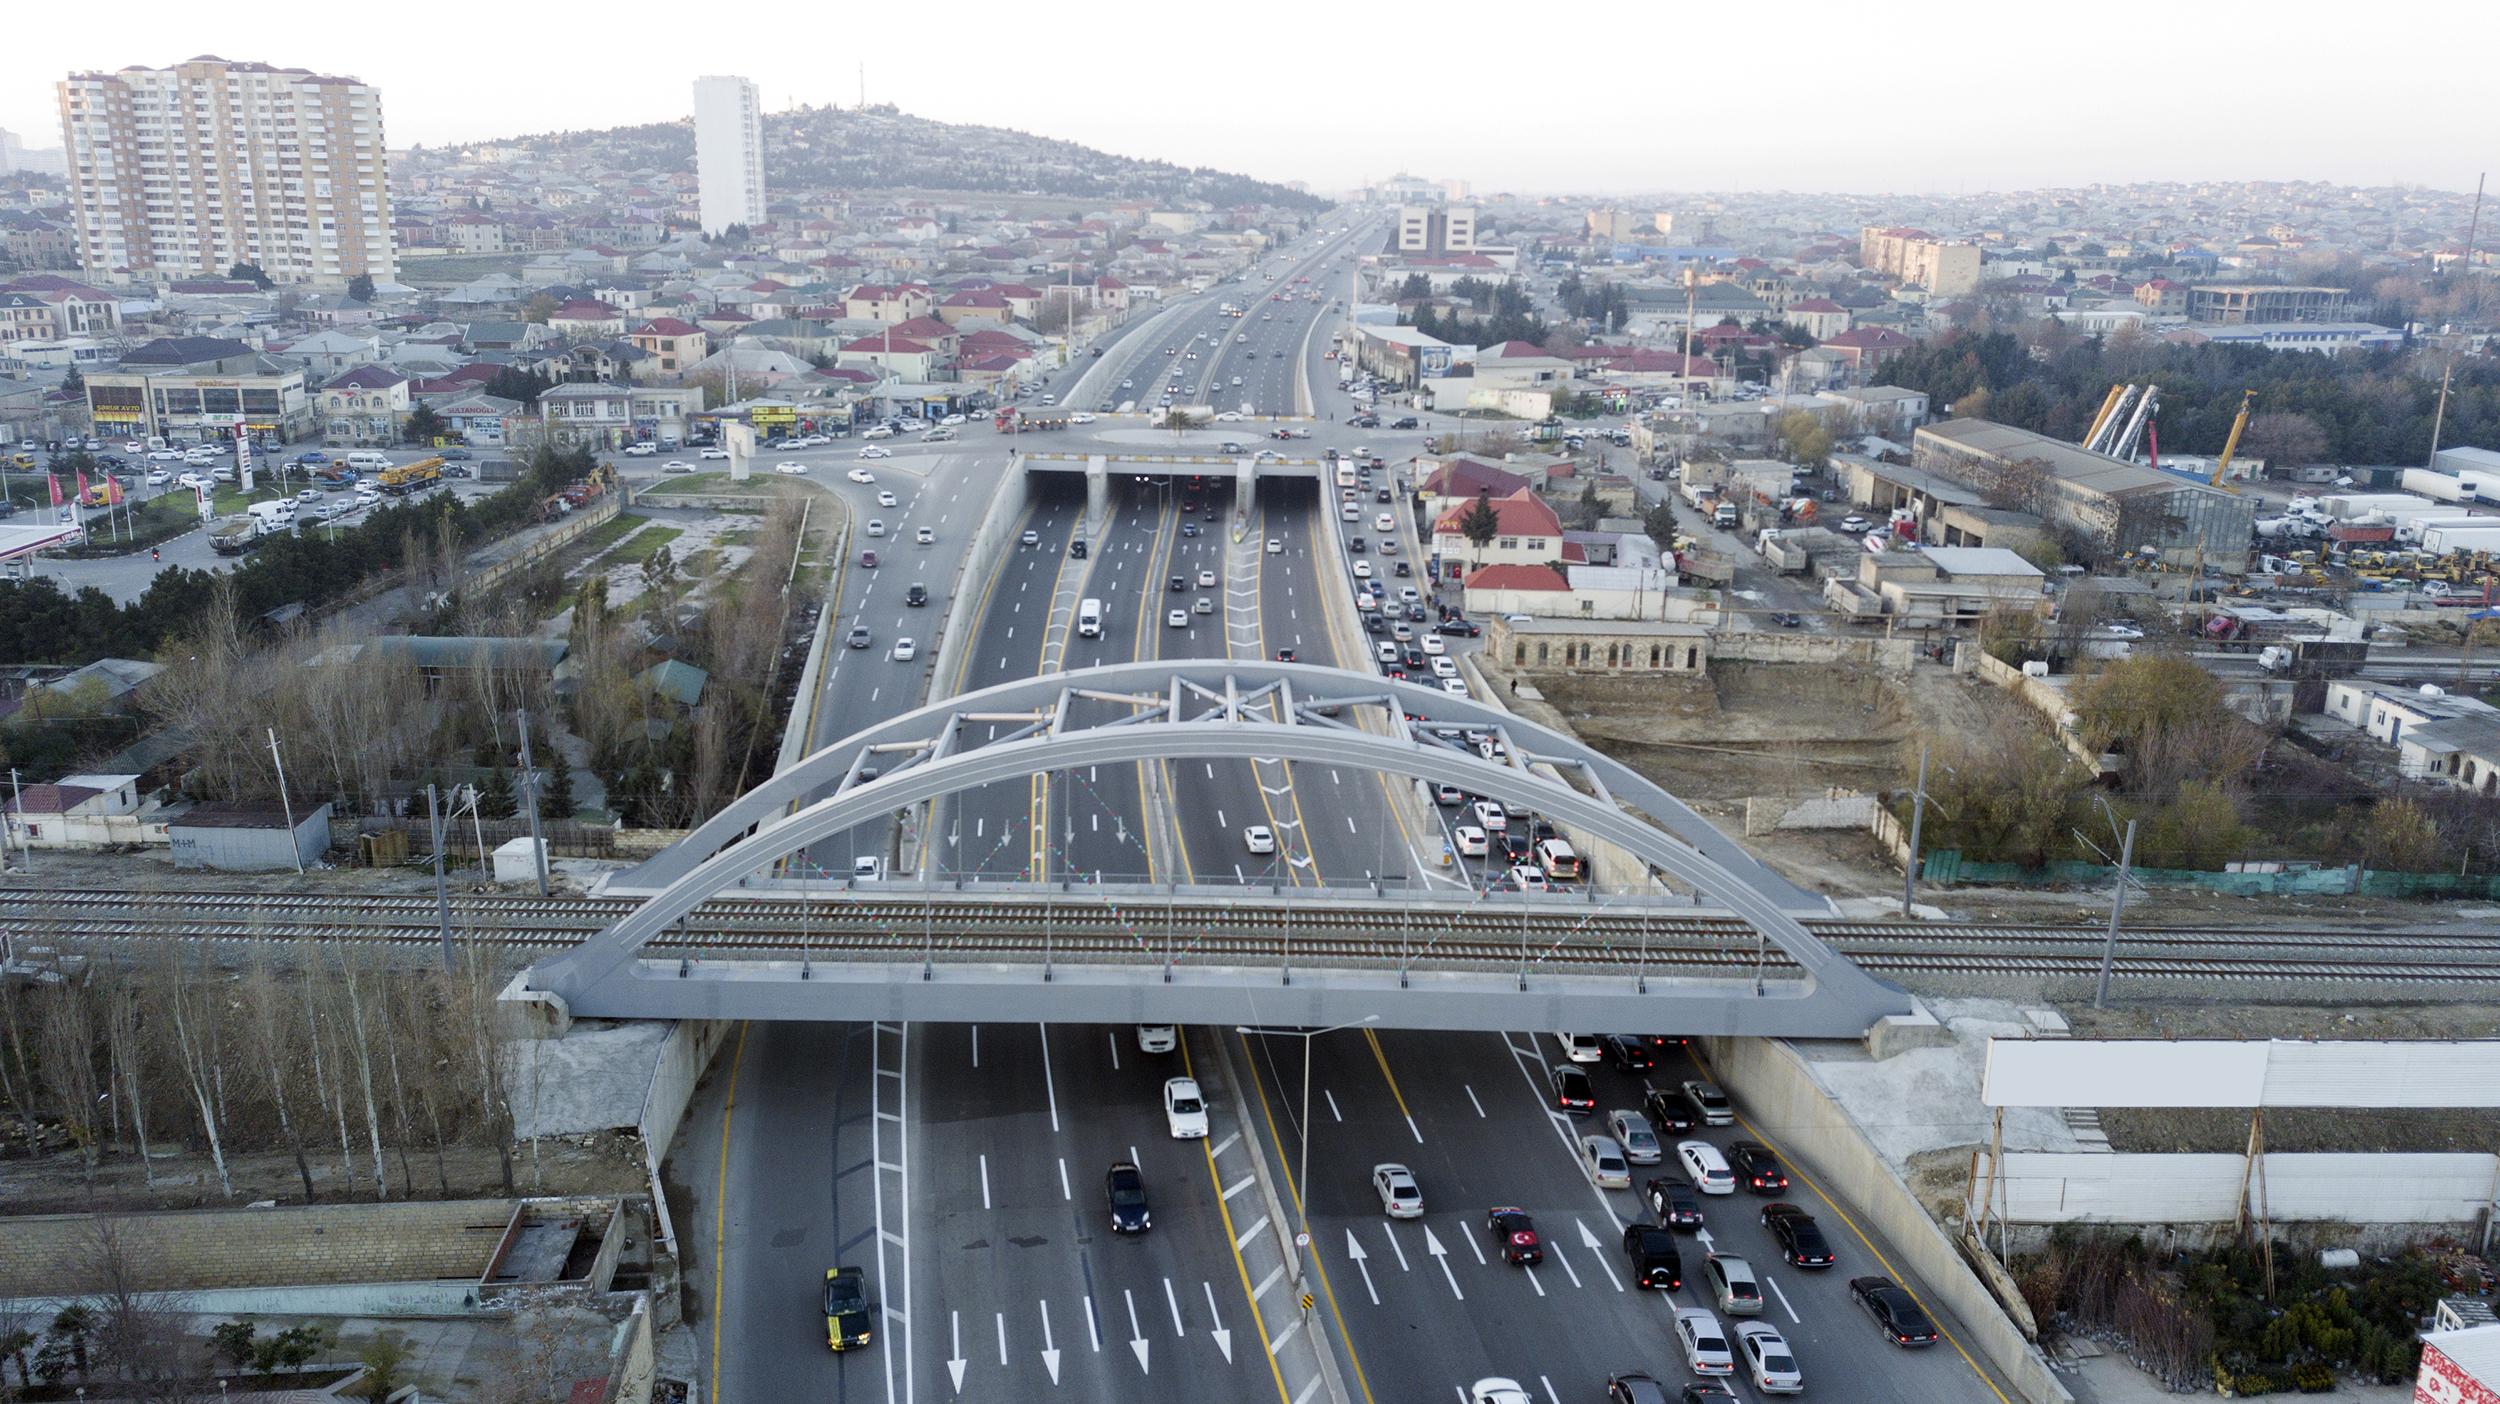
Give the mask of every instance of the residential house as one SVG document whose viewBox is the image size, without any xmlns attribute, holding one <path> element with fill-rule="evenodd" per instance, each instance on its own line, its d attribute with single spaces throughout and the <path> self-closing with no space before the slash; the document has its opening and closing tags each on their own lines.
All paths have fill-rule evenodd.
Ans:
<svg viewBox="0 0 2500 1404">
<path fill-rule="evenodd" d="M 1850 329 L 1853 317 L 1848 309 L 1829 299 L 1817 297 L 1789 302 L 1781 316 L 1783 324 L 1801 330 L 1818 341 L 1825 341 Z"/>
<path fill-rule="evenodd" d="M 481 391 L 425 398 L 451 434 L 471 446 L 494 447 L 517 442 L 530 416 L 520 401 L 487 394 Z"/>
<path fill-rule="evenodd" d="M 844 301 L 844 317 L 898 323 L 932 315 L 937 302 L 931 289 L 923 284 L 904 283 L 900 284 L 861 284 L 846 295 Z"/>
<path fill-rule="evenodd" d="M 569 338 L 596 338 L 622 336 L 625 329 L 625 315 L 621 310 L 594 299 L 575 299 L 562 304 L 549 315 L 546 325 L 556 334 Z"/>
<path fill-rule="evenodd" d="M 1475 508 L 1475 502 L 1454 503 L 1439 514 L 1432 527 L 1432 549 L 1444 562 L 1463 563 L 1467 571 L 1498 564 L 1543 565 L 1558 561 L 1571 562 L 1577 550 L 1566 545 L 1558 515 L 1531 491 L 1524 488 L 1500 499 L 1484 495 L 1475 501 L 1490 502 L 1496 518 L 1495 535 L 1481 548 L 1467 537 L 1462 524 Z"/>
<path fill-rule="evenodd" d="M 1861 326 L 1825 339 L 1822 349 L 1848 357 L 1859 378 L 1870 378 L 1885 360 L 1906 350 L 1913 344 L 1910 338 L 1889 328 Z"/>
<path fill-rule="evenodd" d="M 709 337 L 699 328 L 675 317 L 662 317 L 645 323 L 630 334 L 631 343 L 651 358 L 650 370 L 660 376 L 676 377 L 709 354 Z"/>
<path fill-rule="evenodd" d="M 405 374 L 376 365 L 363 365 L 335 376 L 317 392 L 317 412 L 325 447 L 394 445 L 401 441 L 403 425 L 412 408 L 410 380 Z"/>
<path fill-rule="evenodd" d="M 837 364 L 872 366 L 907 380 L 924 381 L 934 379 L 937 371 L 947 358 L 937 347 L 910 338 L 882 333 L 860 338 L 841 347 L 837 355 Z"/>
<path fill-rule="evenodd" d="M 1639 673 L 1700 675 L 1707 672 L 1710 631 L 1698 624 L 1642 619 L 1573 618 L 1549 615 L 1515 619 L 1514 614 L 1539 615 L 1532 609 L 1488 613 L 1485 655 L 1516 671 Z"/>
<path fill-rule="evenodd" d="M 1485 565 L 1467 572 L 1463 576 L 1463 606 L 1469 614 L 1495 618 L 1516 614 L 1563 616 L 1572 614 L 1569 582 L 1562 573 L 1545 564 L 1506 563 Z"/>
<path fill-rule="evenodd" d="M 629 386 L 590 382 L 557 385 L 540 396 L 539 413 L 540 427 L 549 439 L 560 444 L 601 449 L 618 447 L 630 438 L 632 426 L 632 390 Z"/>
<path fill-rule="evenodd" d="M 370 328 L 330 328 L 305 336 L 269 353 L 273 358 L 298 364 L 313 376 L 327 378 L 355 367 L 372 364 L 383 359 L 382 334 Z"/>
<path fill-rule="evenodd" d="M 1863 554 L 1856 580 L 1834 577 L 1825 581 L 1824 598 L 1835 610 L 1852 619 L 1881 619 L 1894 627 L 1942 627 L 1974 625 L 1994 613 L 2040 613 L 2045 612 L 2044 573 L 2013 551 L 1997 547 L 1932 547 Z"/>
</svg>

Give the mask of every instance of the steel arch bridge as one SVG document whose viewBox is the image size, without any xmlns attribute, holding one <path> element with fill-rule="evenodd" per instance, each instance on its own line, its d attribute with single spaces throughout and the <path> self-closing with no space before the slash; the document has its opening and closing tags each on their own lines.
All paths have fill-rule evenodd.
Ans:
<svg viewBox="0 0 2500 1404">
<path fill-rule="evenodd" d="M 516 981 L 514 997 L 544 1002 L 555 1016 L 996 1019 L 1102 1022 L 1336 1021 L 1370 1015 L 1393 1027 L 1528 1027 L 1859 1036 L 1880 1018 L 1910 1011 L 1910 999 L 1843 958 L 1798 922 L 1828 906 L 1770 872 L 1660 787 L 1576 741 L 1481 702 L 1425 687 L 1313 665 L 1212 660 L 1134 662 L 1018 680 L 925 706 L 814 753 L 752 790 L 625 881 L 651 893 L 633 913 Z M 1622 951 L 1619 970 L 1583 960 L 1568 975 L 1469 961 L 1368 960 L 1346 953 L 1294 963 L 1290 911 L 1278 933 L 1287 953 L 1279 963 L 1175 963 L 1158 951 L 1036 961 L 1028 946 L 952 945 L 940 960 L 906 932 L 889 946 L 725 959 L 647 959 L 643 950 L 699 904 L 812 843 L 922 803 L 1055 770 L 1173 759 L 1270 760 L 1339 766 L 1452 785 L 1545 815 L 1746 921 L 1795 968 L 1777 980 L 1656 976 Z M 1406 902 L 1379 889 L 1323 888 L 1299 907 L 1344 912 Z M 1120 900 L 1107 892 L 1023 885 L 1016 897 L 1085 906 Z M 1499 734 L 1508 754 L 1494 760 L 1435 732 L 1454 728 Z M 1126 714 L 1085 724 L 1078 703 L 1110 703 Z M 971 729 L 1013 728 L 973 745 Z"/>
</svg>

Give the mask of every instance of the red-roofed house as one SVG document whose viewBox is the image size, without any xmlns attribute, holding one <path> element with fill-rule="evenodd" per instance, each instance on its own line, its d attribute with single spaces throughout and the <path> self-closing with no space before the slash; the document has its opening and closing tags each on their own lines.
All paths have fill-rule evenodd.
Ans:
<svg viewBox="0 0 2500 1404">
<path fill-rule="evenodd" d="M 931 315 L 935 307 L 935 299 L 931 289 L 923 284 L 861 284 L 846 295 L 844 303 L 847 318 L 899 323 Z"/>
<path fill-rule="evenodd" d="M 1095 280 L 1094 294 L 1097 304 L 1117 311 L 1125 312 L 1131 304 L 1132 291 L 1128 283 L 1105 274 Z"/>
<path fill-rule="evenodd" d="M 628 339 L 637 348 L 654 358 L 652 368 L 662 375 L 677 375 L 709 355 L 709 337 L 701 328 L 675 317 L 660 317 L 647 322 L 630 333 Z"/>
<path fill-rule="evenodd" d="M 397 445 L 403 425 L 412 408 L 410 380 L 404 375 L 377 365 L 364 365 L 332 378 L 316 394 L 316 408 L 325 446 Z"/>
<path fill-rule="evenodd" d="M 1880 327 L 1859 327 L 1826 340 L 1823 349 L 1840 353 L 1847 356 L 1860 375 L 1872 373 L 1884 359 L 1906 350 L 1913 344 L 1910 338 L 1897 331 Z"/>
<path fill-rule="evenodd" d="M 1543 565 L 1566 558 L 1561 524 L 1555 512 L 1525 487 L 1498 499 L 1487 494 L 1467 502 L 1454 502 L 1439 514 L 1433 526 L 1433 549 L 1445 562 L 1460 562 L 1469 570 L 1491 565 Z M 1490 501 L 1496 517 L 1496 531 L 1490 542 L 1480 548 L 1466 536 L 1462 523 L 1475 507 L 1475 501 Z"/>
<path fill-rule="evenodd" d="M 992 289 L 976 289 L 954 293 L 937 306 L 935 315 L 949 327 L 961 328 L 968 323 L 987 324 L 1003 324 L 1014 319 L 1014 314 L 1006 297 Z"/>
<path fill-rule="evenodd" d="M 1844 306 L 1825 298 L 1808 298 L 1790 303 L 1782 315 L 1783 324 L 1799 328 L 1819 342 L 1847 331 L 1851 324 L 1851 314 Z"/>
<path fill-rule="evenodd" d="M 911 319 L 891 327 L 890 334 L 897 338 L 905 338 L 929 345 L 944 355 L 951 356 L 956 351 L 961 335 L 956 329 L 941 319 L 923 316 Z"/>
<path fill-rule="evenodd" d="M 881 334 L 863 337 L 842 346 L 837 353 L 837 364 L 845 366 L 875 366 L 906 379 L 927 381 L 946 358 L 936 348 L 912 339 Z"/>
<path fill-rule="evenodd" d="M 2188 285 L 2164 278 L 2155 278 L 2135 287 L 2132 294 L 2135 301 L 2153 313 L 2184 316 L 2187 310 L 2188 298 Z"/>
<path fill-rule="evenodd" d="M 1537 485 L 1529 477 L 1479 460 L 1461 457 L 1447 460 L 1424 477 L 1417 489 L 1428 512 L 1436 519 L 1449 508 L 1471 503 L 1481 494 L 1500 499 Z"/>
<path fill-rule="evenodd" d="M 1562 603 L 1570 597 L 1570 584 L 1564 575 L 1547 564 L 1495 564 L 1482 567 L 1463 576 L 1464 606 L 1469 613 L 1481 616 L 1498 616 L 1511 614 L 1554 615 L 1568 612 Z"/>
<path fill-rule="evenodd" d="M 549 315 L 547 324 L 551 330 L 570 338 L 592 338 L 621 336 L 625 329 L 625 317 L 622 311 L 603 302 L 589 299 L 578 299 L 562 304 Z"/>
</svg>

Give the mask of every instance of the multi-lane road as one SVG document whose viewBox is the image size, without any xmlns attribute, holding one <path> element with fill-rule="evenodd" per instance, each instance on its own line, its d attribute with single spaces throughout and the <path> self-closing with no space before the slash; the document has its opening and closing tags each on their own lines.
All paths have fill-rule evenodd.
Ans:
<svg viewBox="0 0 2500 1404">
<path fill-rule="evenodd" d="M 1308 1381 L 1266 1358 L 1310 1325 L 1329 1337 L 1350 1399 L 1449 1399 L 1482 1374 L 1515 1375 L 1551 1404 L 1597 1397 L 1606 1372 L 1637 1367 L 1683 1381 L 1664 1302 L 1628 1287 L 1616 1243 L 1638 1200 L 1590 1186 L 1572 1151 L 1581 1127 L 1548 1111 L 1545 1068 L 1562 1056 L 1549 1033 L 1344 1031 L 1307 1039 L 1198 1028 L 1173 1053 L 1146 1053 L 1132 1028 L 1029 1023 L 1024 1025 L 752 1026 L 725 1056 L 708 1116 L 687 1131 L 712 1197 L 691 1234 L 711 1258 L 697 1284 L 718 1394 L 733 1404 L 790 1396 L 873 1401 L 1193 1398 L 1306 1404 Z M 963 549 L 997 492 L 1004 445 L 979 428 L 964 445 L 877 462 L 874 487 L 817 476 L 890 531 L 880 567 L 845 571 L 834 634 L 869 627 L 873 647 L 842 651 L 801 721 L 821 743 L 936 696 L 1042 672 L 1141 658 L 1273 658 L 1370 668 L 1371 639 L 1350 629 L 1350 535 L 1364 534 L 1375 570 L 1404 559 L 1423 582 L 1411 523 L 1399 521 L 1400 555 L 1378 555 L 1373 491 L 1339 532 L 1336 483 L 1266 480 L 1238 522 L 1230 475 L 1192 485 L 1189 471 L 1115 479 L 1108 508 L 1091 524 L 1078 477 L 1042 477 L 980 599 L 950 600 Z M 863 833 L 810 856 L 836 872 L 861 853 L 911 857 L 932 877 L 1319 884 L 1430 880 L 1445 838 L 1376 776 L 1273 763 L 1181 761 L 1059 774 L 956 796 L 916 847 Z M 1283 254 L 1242 280 L 1141 322 L 1057 389 L 1075 409 L 1151 408 L 1173 384 L 1176 402 L 1268 416 L 1313 413 L 1314 440 L 1288 451 L 1367 444 L 1395 461 L 1414 453 L 1407 435 L 1351 432 L 1326 349 L 1351 237 Z M 1816 1275 L 1780 1265 L 1750 1199 L 1710 1200 L 1709 1243 L 1750 1258 L 1815 1390 L 1983 1404 L 2001 1388 L 1955 1347 L 1896 1353 L 1844 1299 L 1844 1277 L 1885 1270 L 1887 1255 L 1802 1182 L 1796 1191 L 1837 1243 L 1841 1268 Z M 1247 1075 L 1248 1125 L 1290 1220 L 1307 1143 L 1312 1309 L 1243 1255 L 1260 1233 L 1246 1179 L 1216 1172 L 1209 1143 L 1171 1138 L 1159 1099 L 1165 1078 L 1225 1061 Z M 832 1356 L 815 1301 L 825 1268 L 864 1265 L 884 1313 L 871 1348 Z M 1531 1271 L 1487 1253 L 1481 1216 L 1495 1202 L 1536 1214 L 1552 1255 Z M 1102 1180 L 1113 1161 L 1136 1162 L 1153 1196 L 1148 1233 L 1112 1234 Z M 1384 1159 L 1413 1166 L 1427 1195 L 1424 1218 L 1393 1222 L 1380 1215 L 1368 1172 Z M 956 678 L 932 678 L 930 639 L 947 610 L 969 634 Z M 1603 1108 L 1637 1104 L 1637 1080 L 1598 1069 Z M 1248 444 L 1274 425 L 1251 420 L 1210 429 Z M 1100 633 L 1075 628 L 1084 600 L 1099 601 Z M 922 645 L 913 662 L 891 657 L 897 633 Z M 1687 1280 L 1698 1280 L 1703 1244 L 1687 1239 Z M 932 592 L 925 608 L 900 603 L 915 582 Z M 1267 830 L 1274 852 L 1253 852 L 1252 827 Z"/>
</svg>

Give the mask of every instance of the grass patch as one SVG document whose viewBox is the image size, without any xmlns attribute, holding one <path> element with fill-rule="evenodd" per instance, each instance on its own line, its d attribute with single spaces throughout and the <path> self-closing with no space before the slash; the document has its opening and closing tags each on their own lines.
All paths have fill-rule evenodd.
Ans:
<svg viewBox="0 0 2500 1404">
<path fill-rule="evenodd" d="M 594 555 L 615 544 L 638 529 L 650 525 L 647 519 L 621 513 L 576 539 L 578 543 L 587 548 L 587 554 Z"/>
<path fill-rule="evenodd" d="M 706 494 L 727 491 L 743 491 L 753 486 L 753 482 L 743 485 L 732 483 L 726 472 L 712 471 L 676 477 L 665 478 L 644 491 L 652 495 Z"/>
<path fill-rule="evenodd" d="M 613 552 L 612 558 L 619 561 L 634 561 L 647 560 L 654 551 L 678 538 L 684 532 L 679 527 L 655 524 L 648 524 Z"/>
<path fill-rule="evenodd" d="M 133 554 L 182 535 L 200 524 L 194 499 L 187 493 L 160 497 L 107 512 L 99 509 L 84 513 L 88 544 L 61 550 L 57 554 L 72 558 L 112 557 Z"/>
</svg>

